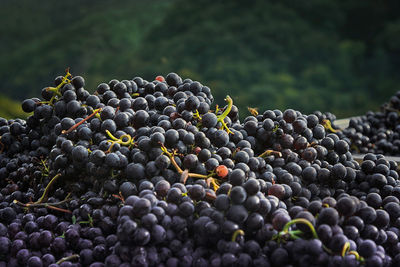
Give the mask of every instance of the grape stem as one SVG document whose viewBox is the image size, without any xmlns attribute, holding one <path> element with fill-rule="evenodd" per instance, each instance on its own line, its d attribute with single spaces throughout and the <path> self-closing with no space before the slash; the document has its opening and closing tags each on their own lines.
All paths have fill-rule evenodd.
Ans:
<svg viewBox="0 0 400 267">
<path fill-rule="evenodd" d="M 80 224 L 87 224 L 91 227 L 93 227 L 93 219 L 90 215 L 89 213 L 88 215 L 88 220 L 86 221 L 81 221 L 77 223 Z"/>
<path fill-rule="evenodd" d="M 43 170 L 42 175 L 47 177 L 49 173 L 49 169 L 47 165 L 46 166 L 46 161 L 42 159 L 41 158 L 41 163 L 43 166 Z"/>
<path fill-rule="evenodd" d="M 122 193 L 123 192 L 119 191 L 119 194 L 113 194 L 112 196 L 116 198 L 121 200 L 122 203 L 125 203 L 125 200 L 123 196 L 122 197 Z"/>
<path fill-rule="evenodd" d="M 214 191 L 217 191 L 219 187 L 219 184 L 217 183 L 215 178 L 210 177 L 209 179 L 208 177 L 206 181 L 207 183 L 210 188 L 212 184 Z"/>
<path fill-rule="evenodd" d="M 199 130 L 202 126 L 202 122 L 201 124 L 202 118 L 200 115 L 198 110 L 196 108 L 196 110 L 193 114 L 193 118 L 198 120 L 198 122 L 196 126 Z"/>
<path fill-rule="evenodd" d="M 14 200 L 13 203 L 14 203 L 25 208 L 42 208 L 42 207 L 66 213 L 73 213 L 69 210 L 56 207 L 63 204 L 71 200 L 70 195 L 69 193 L 66 198 L 63 200 L 58 202 L 52 203 L 34 203 L 36 202 L 28 203 L 23 203 L 17 200 Z"/>
<path fill-rule="evenodd" d="M 110 153 L 112 149 L 116 142 L 117 143 L 126 146 L 130 146 L 134 144 L 134 137 L 132 137 L 128 134 L 125 134 L 123 135 L 119 138 L 117 138 L 114 136 L 112 134 L 109 130 L 106 130 L 107 135 L 109 136 L 111 140 L 108 140 L 112 143 L 109 148 L 105 153 Z M 125 141 L 123 140 L 126 139 Z"/>
<path fill-rule="evenodd" d="M 282 157 L 282 153 L 278 151 L 270 150 L 272 149 L 267 149 L 267 150 L 263 152 L 263 153 L 258 156 L 258 157 L 262 157 L 261 158 L 266 156 L 273 155 L 277 157 Z"/>
<path fill-rule="evenodd" d="M 67 134 L 71 132 L 81 125 L 86 121 L 93 117 L 94 116 L 102 110 L 102 108 L 101 108 L 94 110 L 93 113 L 88 116 L 84 119 L 72 126 L 67 130 L 64 130 L 60 133 L 64 134 Z"/>
<path fill-rule="evenodd" d="M 51 187 L 61 175 L 60 173 L 59 173 L 52 178 L 46 187 L 42 195 L 37 202 L 30 202 L 25 204 L 16 200 L 13 201 L 13 203 L 17 204 L 26 208 L 44 207 L 47 208 L 67 213 L 71 213 L 71 211 L 64 209 L 56 207 L 57 206 L 63 204 L 68 201 L 72 199 L 69 198 L 71 194 L 68 194 L 66 198 L 62 201 L 54 203 L 43 203 L 48 200 L 47 199 L 49 191 Z"/>
<path fill-rule="evenodd" d="M 302 237 L 298 235 L 300 235 L 304 233 L 304 232 L 298 229 L 296 230 L 289 230 L 292 225 L 297 224 L 304 224 L 308 226 L 312 232 L 313 238 L 318 239 L 318 237 L 314 227 L 309 221 L 303 218 L 297 218 L 286 223 L 282 230 L 283 231 L 278 232 L 273 238 L 275 240 L 279 243 L 288 239 L 301 239 Z M 324 245 L 322 246 L 327 249 Z M 329 249 L 326 251 L 330 251 Z"/>
<path fill-rule="evenodd" d="M 226 131 L 231 134 L 234 134 L 228 127 L 225 122 L 224 119 L 227 117 L 231 110 L 233 105 L 233 101 L 231 97 L 228 94 L 225 99 L 225 100 L 228 104 L 228 105 L 222 114 L 217 116 L 217 121 L 221 123 L 222 125 L 222 130 L 224 127 Z"/>
<path fill-rule="evenodd" d="M 114 136 L 112 134 L 109 130 L 106 130 L 107 135 L 109 136 L 111 140 L 117 142 L 122 145 L 130 145 L 134 139 L 129 134 L 125 134 L 123 135 L 119 138 L 117 138 Z M 128 140 L 124 141 L 125 137 Z"/>
<path fill-rule="evenodd" d="M 193 114 L 193 118 L 196 119 L 198 119 L 200 122 L 202 118 L 201 117 L 198 110 L 196 108 L 196 110 Z"/>
<path fill-rule="evenodd" d="M 318 239 L 318 236 L 313 225 L 307 220 L 302 218 L 298 218 L 293 220 L 292 220 L 287 223 L 286 224 L 283 228 L 282 232 L 286 234 L 287 233 L 289 233 L 289 229 L 291 225 L 300 223 L 303 224 L 307 225 L 310 229 L 312 233 L 313 237 L 314 238 Z"/>
<path fill-rule="evenodd" d="M 338 132 L 337 130 L 333 129 L 332 125 L 330 120 L 326 119 L 322 121 L 322 125 L 323 125 L 325 129 L 329 130 L 334 133 Z"/>
<path fill-rule="evenodd" d="M 319 238 L 314 227 L 311 223 L 311 222 L 305 219 L 301 218 L 298 218 L 288 222 L 278 234 L 275 238 L 278 238 L 278 241 L 286 236 L 289 236 L 290 238 L 297 239 L 301 238 L 297 235 L 302 233 L 303 232 L 299 230 L 289 231 L 290 226 L 294 225 L 299 223 L 307 225 L 311 231 L 313 238 L 318 239 L 320 239 Z M 343 247 L 341 252 L 341 256 L 343 257 L 348 254 L 355 255 L 356 259 L 361 262 L 365 262 L 364 261 L 363 257 L 360 257 L 357 251 L 350 251 L 350 243 L 346 242 Z M 324 245 L 322 244 L 323 249 L 328 252 L 328 253 L 333 254 L 332 250 L 331 250 Z"/>
<path fill-rule="evenodd" d="M 48 103 L 52 105 L 54 101 L 55 99 L 56 101 L 56 96 L 62 96 L 59 90 L 64 85 L 71 82 L 68 78 L 73 76 L 72 75 L 69 71 L 71 69 L 69 68 L 66 69 L 66 74 L 62 79 L 61 83 L 55 87 L 48 87 L 47 86 L 46 91 L 49 91 L 55 93 L 52 97 Z"/>
<path fill-rule="evenodd" d="M 244 236 L 245 234 L 243 230 L 239 229 L 238 229 L 233 233 L 231 241 L 234 242 L 236 242 L 236 238 L 237 240 L 238 235 Z"/>
<path fill-rule="evenodd" d="M 216 191 L 219 187 L 218 183 L 215 181 L 219 179 L 211 177 L 208 175 L 193 173 L 188 172 L 188 170 L 182 170 L 175 160 L 175 156 L 176 152 L 174 149 L 173 152 L 169 152 L 167 148 L 166 148 L 164 144 L 160 143 L 161 149 L 170 159 L 172 164 L 175 168 L 178 173 L 181 174 L 181 181 L 184 185 L 189 177 L 191 178 L 206 179 L 206 181 L 210 187 L 213 186 L 214 191 Z"/>
<path fill-rule="evenodd" d="M 318 143 L 314 141 L 312 142 L 311 143 L 306 146 L 308 147 L 313 147 L 317 145 L 318 145 Z"/>
<path fill-rule="evenodd" d="M 355 256 L 357 261 L 364 262 L 364 258 L 359 255 L 357 251 L 351 250 L 350 252 L 350 242 L 346 242 L 343 247 L 341 252 L 341 256 L 344 257 L 347 255 L 353 255 Z"/>
<path fill-rule="evenodd" d="M 175 155 L 175 151 L 172 152 L 172 153 L 168 151 L 164 144 L 161 144 L 160 142 L 161 148 L 161 149 L 170 159 L 172 164 L 180 175 L 181 173 L 182 175 L 183 171 L 176 162 L 174 157 Z"/>
<path fill-rule="evenodd" d="M 348 242 L 346 242 L 343 247 L 341 252 L 341 256 L 344 257 L 345 257 L 345 255 L 349 252 L 350 248 L 350 243 Z"/>
<path fill-rule="evenodd" d="M 77 260 L 81 257 L 77 254 L 75 254 L 65 257 L 61 258 L 60 260 L 55 263 L 58 264 L 58 265 L 66 261 L 70 261 Z"/>
<path fill-rule="evenodd" d="M 50 181 L 46 187 L 44 191 L 42 196 L 40 197 L 38 201 L 34 202 L 34 204 L 40 204 L 47 200 L 47 198 L 50 188 L 56 181 L 60 176 L 61 178 L 61 174 L 60 173 L 56 175 L 50 180 Z"/>
<path fill-rule="evenodd" d="M 365 260 L 364 259 L 363 257 L 359 255 L 357 251 L 352 250 L 350 251 L 346 254 L 353 255 L 355 256 L 357 261 L 359 261 L 363 264 Z"/>
<path fill-rule="evenodd" d="M 299 239 L 302 237 L 298 236 L 303 233 L 301 230 L 292 230 L 294 231 L 289 231 L 290 236 L 295 239 Z"/>
</svg>

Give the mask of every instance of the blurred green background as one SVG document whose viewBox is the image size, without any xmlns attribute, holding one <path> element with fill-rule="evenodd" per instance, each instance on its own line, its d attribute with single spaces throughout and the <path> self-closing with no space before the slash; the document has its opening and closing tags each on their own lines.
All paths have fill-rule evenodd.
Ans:
<svg viewBox="0 0 400 267">
<path fill-rule="evenodd" d="M 282 0 L 257 1 L 173 0 L 122 0 L 118 1 L 96 0 L 80 1 L 76 0 L 62 1 L 0 0 L 0 117 L 24 117 L 19 108 L 19 102 L 26 97 L 39 96 L 42 88 L 53 84 L 54 78 L 70 66 L 72 74 L 84 76 L 87 82 L 86 89 L 93 91 L 100 82 L 108 82 L 111 78 L 128 79 L 139 76 L 152 81 L 157 74 L 165 75 L 172 71 L 210 86 L 218 104 L 222 104 L 225 94 L 231 95 L 244 116 L 248 114 L 246 106 L 257 107 L 261 110 L 293 108 L 308 113 L 317 110 L 334 112 L 339 118 L 362 114 L 369 110 L 375 110 L 400 88 L 400 1 L 356 0 L 310 0 L 304 1 Z"/>
</svg>

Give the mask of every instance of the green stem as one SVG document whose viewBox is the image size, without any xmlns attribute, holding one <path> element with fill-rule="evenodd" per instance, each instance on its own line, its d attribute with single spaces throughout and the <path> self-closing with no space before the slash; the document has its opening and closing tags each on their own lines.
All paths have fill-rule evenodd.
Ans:
<svg viewBox="0 0 400 267">
<path fill-rule="evenodd" d="M 334 133 L 335 133 L 338 131 L 334 129 L 333 128 L 331 124 L 331 121 L 326 119 L 322 122 L 323 124 L 321 125 L 323 125 L 325 129 L 329 130 Z"/>
<path fill-rule="evenodd" d="M 209 178 L 207 175 L 205 175 L 194 173 L 188 173 L 188 176 L 192 178 L 206 179 Z"/>
<path fill-rule="evenodd" d="M 348 253 L 349 255 L 353 255 L 355 256 L 357 261 L 361 262 L 361 264 L 363 264 L 365 260 L 364 258 L 359 255 L 357 251 L 351 250 L 353 251 L 349 251 Z"/>
<path fill-rule="evenodd" d="M 107 135 L 109 136 L 111 140 L 115 141 L 119 141 L 119 139 L 112 135 L 112 133 L 108 130 L 106 130 Z"/>
<path fill-rule="evenodd" d="M 68 83 L 70 83 L 69 77 L 72 77 L 71 73 L 69 72 L 69 68 L 65 71 L 67 72 L 65 76 L 63 77 L 61 82 L 58 86 L 54 87 L 50 87 L 46 88 L 46 91 L 49 91 L 54 93 L 54 94 L 48 103 L 52 105 L 54 101 L 55 99 L 56 101 L 56 96 L 62 96 L 62 94 L 60 92 L 60 88 L 64 85 Z"/>
<path fill-rule="evenodd" d="M 300 239 L 302 238 L 295 234 L 290 234 L 290 236 L 291 238 L 297 240 L 295 239 Z"/>
<path fill-rule="evenodd" d="M 42 159 L 41 158 L 41 163 L 42 163 L 44 170 L 44 172 L 47 176 L 49 172 L 49 169 L 47 165 L 46 166 L 46 161 Z"/>
<path fill-rule="evenodd" d="M 289 231 L 289 234 L 291 238 L 296 239 L 300 239 L 301 237 L 299 235 L 303 234 L 303 231 L 299 230 L 295 230 L 293 231 Z"/>
<path fill-rule="evenodd" d="M 125 134 L 123 135 L 119 138 L 117 138 L 114 136 L 112 134 L 109 130 L 106 130 L 107 135 L 109 136 L 111 140 L 107 140 L 111 142 L 111 144 L 109 148 L 106 152 L 106 153 L 110 153 L 115 143 L 117 143 L 126 146 L 130 146 L 134 144 L 134 138 L 132 138 L 129 134 Z M 124 139 L 127 139 L 125 142 Z"/>
<path fill-rule="evenodd" d="M 346 242 L 343 247 L 341 252 L 341 256 L 344 257 L 345 257 L 345 255 L 349 252 L 350 248 L 350 243 L 348 242 Z"/>
<path fill-rule="evenodd" d="M 56 175 L 50 180 L 50 181 L 46 187 L 43 193 L 43 194 L 38 201 L 34 202 L 34 204 L 40 204 L 47 200 L 47 198 L 50 188 L 56 181 L 61 175 L 60 173 Z"/>
<path fill-rule="evenodd" d="M 243 230 L 239 229 L 235 231 L 232 236 L 232 240 L 230 241 L 235 242 L 238 235 L 240 235 L 244 236 L 245 234 Z"/>
<path fill-rule="evenodd" d="M 288 222 L 284 227 L 282 231 L 282 232 L 287 233 L 289 232 L 289 227 L 294 224 L 296 224 L 298 223 L 307 225 L 310 229 L 313 235 L 313 239 L 314 238 L 318 239 L 318 236 L 313 225 L 312 226 L 311 222 L 305 219 L 301 218 L 298 218 Z"/>
<path fill-rule="evenodd" d="M 66 261 L 70 261 L 77 260 L 81 257 L 77 254 L 72 254 L 74 255 L 71 255 L 67 257 L 61 258 L 58 262 L 57 260 L 56 264 L 60 264 Z"/>
<path fill-rule="evenodd" d="M 105 151 L 106 154 L 110 153 L 112 151 L 113 147 L 115 144 L 115 143 L 119 143 L 116 141 L 111 141 L 110 140 L 111 144 L 107 151 Z"/>
<path fill-rule="evenodd" d="M 14 200 L 13 203 L 14 203 L 25 208 L 34 208 L 38 207 L 39 208 L 43 207 L 55 210 L 66 213 L 71 213 L 71 211 L 57 207 L 58 206 L 63 204 L 71 200 L 70 195 L 69 193 L 66 198 L 63 200 L 58 202 L 52 203 L 25 203 L 27 204 L 17 201 L 19 200 Z"/>
<path fill-rule="evenodd" d="M 123 145 L 127 146 L 131 144 L 133 140 L 133 139 L 129 134 L 125 134 L 121 136 L 120 139 L 120 144 Z M 123 141 L 124 138 L 128 139 L 126 140 L 128 141 Z"/>
<path fill-rule="evenodd" d="M 206 180 L 207 183 L 210 187 L 213 186 L 213 190 L 216 191 L 218 190 L 219 186 L 215 180 L 216 179 L 211 177 Z"/>
<path fill-rule="evenodd" d="M 268 149 L 258 156 L 259 157 L 263 157 L 271 155 L 271 154 L 277 157 L 282 157 L 282 153 L 278 151 L 273 151 L 275 150 Z"/>
<path fill-rule="evenodd" d="M 225 99 L 228 104 L 227 108 L 225 110 L 219 117 L 224 119 L 230 112 L 233 105 L 233 101 L 231 97 L 228 94 L 227 97 Z"/>
<path fill-rule="evenodd" d="M 233 101 L 231 97 L 228 95 L 225 99 L 225 100 L 228 104 L 227 108 L 226 108 L 222 114 L 217 116 L 218 123 L 219 122 L 221 122 L 223 128 L 225 128 L 227 132 L 233 134 L 233 132 L 229 129 L 224 120 L 225 118 L 226 117 L 227 117 L 231 110 L 233 105 Z"/>
</svg>

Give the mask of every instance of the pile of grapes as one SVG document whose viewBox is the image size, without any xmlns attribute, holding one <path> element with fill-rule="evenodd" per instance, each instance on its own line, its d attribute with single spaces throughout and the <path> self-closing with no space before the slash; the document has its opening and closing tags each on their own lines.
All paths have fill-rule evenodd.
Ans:
<svg viewBox="0 0 400 267">
<path fill-rule="evenodd" d="M 57 77 L 54 86 L 43 88 L 40 98 L 26 99 L 22 104 L 23 110 L 31 114 L 26 119 L 0 120 L 0 266 L 206 266 L 400 266 L 400 184 L 396 163 L 371 153 L 366 155 L 362 164 L 357 163 L 350 152 L 350 139 L 332 129 L 332 115 L 320 113 L 305 115 L 293 110 L 268 110 L 260 114 L 252 109 L 253 115 L 239 121 L 238 109 L 230 97 L 226 96 L 226 106 L 212 107 L 213 98 L 210 88 L 190 79 L 183 80 L 174 72 L 150 82 L 139 77 L 122 81 L 114 80 L 99 85 L 93 95 L 84 89 L 85 81 L 81 76 L 73 76 L 67 71 L 66 75 Z"/>
<path fill-rule="evenodd" d="M 370 153 L 400 156 L 400 90 L 395 95 L 391 97 L 390 101 L 381 106 L 381 112 L 376 112 L 368 111 L 365 115 L 351 119 L 347 128 L 343 130 L 342 134 L 350 139 L 351 143 L 351 150 L 357 153 Z"/>
</svg>

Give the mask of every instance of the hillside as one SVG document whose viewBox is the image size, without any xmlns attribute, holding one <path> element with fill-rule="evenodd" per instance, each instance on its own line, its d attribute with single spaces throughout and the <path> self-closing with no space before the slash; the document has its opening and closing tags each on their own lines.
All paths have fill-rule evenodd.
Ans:
<svg viewBox="0 0 400 267">
<path fill-rule="evenodd" d="M 7 52 L 0 60 L 0 91 L 14 98 L 23 99 L 26 95 L 37 96 L 42 88 L 48 85 L 57 75 L 62 74 L 66 67 L 70 67 L 73 73 L 83 75 L 87 78 L 89 86 L 93 87 L 105 80 L 120 76 L 114 70 L 126 56 L 137 49 L 143 37 L 152 25 L 157 24 L 163 16 L 153 16 L 153 14 L 161 13 L 172 1 L 153 0 L 115 1 L 100 0 L 80 1 L 76 0 L 66 1 L 42 1 L 40 5 L 29 0 L 15 1 L 2 1 L 2 7 L 0 15 L 5 23 L 0 25 L 0 35 L 8 41 L 0 43 L 0 49 Z M 133 75 L 134 70 L 127 72 Z"/>
<path fill-rule="evenodd" d="M 180 8 L 171 9 L 169 14 L 159 26 L 154 28 L 144 42 L 147 45 L 141 48 L 141 60 L 133 61 L 131 69 L 140 67 L 145 76 L 151 76 L 158 72 L 166 72 L 176 69 L 180 74 L 191 76 L 203 81 L 207 81 L 217 91 L 217 98 L 220 102 L 226 93 L 233 95 L 242 108 L 248 105 L 262 108 L 284 108 L 293 107 L 306 112 L 311 112 L 316 109 L 335 112 L 340 116 L 360 114 L 371 108 L 375 109 L 397 90 L 400 90 L 400 80 L 398 74 L 400 70 L 400 52 L 398 44 L 400 40 L 399 3 L 394 1 L 387 1 L 383 4 L 371 1 L 349 4 L 345 1 L 313 1 L 303 2 L 283 1 L 200 1 L 192 2 L 180 1 L 174 4 Z M 142 62 L 149 58 L 153 59 L 143 64 Z M 202 12 L 193 12 L 201 8 Z"/>
<path fill-rule="evenodd" d="M 361 114 L 370 109 L 376 109 L 400 88 L 400 5 L 398 1 L 341 1 L 315 0 L 305 2 L 281 1 L 213 1 L 209 0 L 191 1 L 178 0 L 164 1 L 159 0 L 145 1 L 80 1 L 56 2 L 46 0 L 47 4 L 40 5 L 28 0 L 17 1 L 3 0 L 0 15 L 5 22 L 0 27 L 0 35 L 7 40 L 0 42 L 0 49 L 6 52 L 0 60 L 0 92 L 18 100 L 36 95 L 67 67 L 71 67 L 73 73 L 85 75 L 89 89 L 93 90 L 98 83 L 116 77 L 123 79 L 139 75 L 151 80 L 156 75 L 174 71 L 184 76 L 200 80 L 211 86 L 219 104 L 226 94 L 230 94 L 243 111 L 246 106 L 283 109 L 290 107 L 309 113 L 315 110 L 331 111 L 342 117 Z"/>
<path fill-rule="evenodd" d="M 16 101 L 13 100 L 3 95 L 0 95 L 0 117 L 7 118 L 7 119 L 24 118 L 26 117 L 26 113 L 24 113 L 21 107 L 20 102 Z"/>
</svg>

